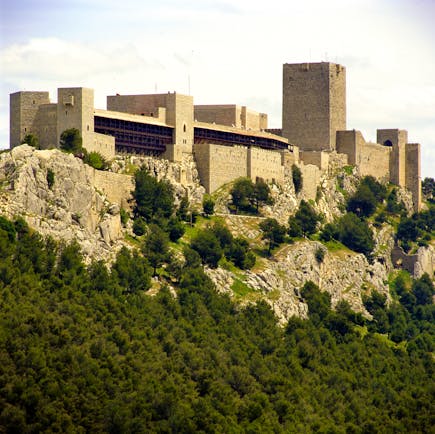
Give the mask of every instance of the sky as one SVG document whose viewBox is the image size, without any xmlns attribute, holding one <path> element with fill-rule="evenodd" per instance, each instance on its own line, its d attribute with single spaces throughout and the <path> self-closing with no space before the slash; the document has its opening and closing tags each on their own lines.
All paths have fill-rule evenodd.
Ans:
<svg viewBox="0 0 435 434">
<path fill-rule="evenodd" d="M 9 94 L 21 90 L 49 91 L 52 102 L 56 101 L 58 87 L 89 87 L 95 89 L 95 104 L 97 108 L 106 108 L 106 95 L 177 92 L 193 95 L 195 104 L 241 104 L 269 115 L 269 127 L 280 127 L 282 106 L 282 64 L 289 63 L 329 61 L 345 65 L 347 77 L 347 128 L 360 130 L 367 141 L 375 141 L 377 128 L 398 128 L 408 130 L 408 141 L 421 143 L 422 157 L 422 177 L 435 177 L 435 4 L 433 0 L 172 0 L 0 0 L 0 149 L 9 147 Z"/>
</svg>

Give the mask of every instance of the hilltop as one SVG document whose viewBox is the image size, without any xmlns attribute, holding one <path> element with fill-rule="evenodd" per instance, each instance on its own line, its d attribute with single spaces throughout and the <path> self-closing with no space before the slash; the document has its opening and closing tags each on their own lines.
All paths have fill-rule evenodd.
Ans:
<svg viewBox="0 0 435 434">
<path fill-rule="evenodd" d="M 243 305 L 265 299 L 283 324 L 293 315 L 307 317 L 307 305 L 300 296 L 299 289 L 310 280 L 330 294 L 333 306 L 345 299 L 355 311 L 366 313 L 362 299 L 374 289 L 389 298 L 389 275 L 394 272 L 391 253 L 394 246 L 394 228 L 391 224 L 371 225 L 375 242 L 372 259 L 341 244 L 324 244 L 317 238 L 299 237 L 290 244 L 282 244 L 275 249 L 271 258 L 261 253 L 266 246 L 259 223 L 267 218 L 274 218 L 281 224 L 287 224 L 288 217 L 297 211 L 301 201 L 307 200 L 322 219 L 324 225 L 342 216 L 347 198 L 356 191 L 359 179 L 350 168 L 326 173 L 321 178 L 313 201 L 313 188 L 309 183 L 296 193 L 291 170 L 285 173 L 284 183 L 270 185 L 271 204 L 262 204 L 260 216 L 235 215 L 230 212 L 232 182 L 213 194 L 217 216 L 199 219 L 193 232 L 188 222 L 184 223 L 186 234 L 171 247 L 176 256 L 181 254 L 181 246 L 189 243 L 198 230 L 211 226 L 217 222 L 223 223 L 235 237 L 243 237 L 257 256 L 256 265 L 251 269 L 238 269 L 226 260 L 216 268 L 206 267 L 206 271 L 220 292 L 226 293 Z M 42 234 L 63 242 L 78 241 L 86 261 L 101 260 L 112 262 L 122 247 L 134 248 L 140 246 L 142 237 L 133 234 L 133 210 L 134 172 L 142 167 L 159 180 L 168 180 L 173 189 L 175 210 L 179 207 L 184 198 L 188 198 L 188 207 L 197 214 L 201 212 L 201 205 L 204 195 L 194 161 L 191 157 L 179 163 L 149 157 L 129 156 L 116 158 L 112 163 L 109 171 L 96 170 L 72 155 L 56 150 L 40 150 L 24 145 L 0 154 L 0 213 L 8 217 L 23 216 L 30 226 Z M 414 268 L 416 278 L 427 272 L 432 275 L 435 262 L 434 248 L 428 245 L 419 248 Z M 399 201 L 411 212 L 413 203 L 406 191 L 397 188 Z M 156 277 L 155 287 L 165 284 L 166 277 Z M 315 257 L 322 251 L 322 261 Z"/>
</svg>

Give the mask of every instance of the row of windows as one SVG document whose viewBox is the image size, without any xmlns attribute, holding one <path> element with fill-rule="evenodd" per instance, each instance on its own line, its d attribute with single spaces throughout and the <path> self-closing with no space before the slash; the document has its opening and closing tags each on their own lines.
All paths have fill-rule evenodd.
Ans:
<svg viewBox="0 0 435 434">
<path fill-rule="evenodd" d="M 132 146 L 164 151 L 167 144 L 173 143 L 173 128 L 170 127 L 139 123 L 130 121 L 94 116 L 94 130 L 98 133 L 110 135 L 115 137 L 115 146 Z M 274 139 L 213 130 L 202 128 L 194 128 L 194 142 L 198 144 L 212 141 L 216 143 L 221 143 L 225 145 L 234 145 L 255 146 L 267 149 L 284 149 L 289 146 L 285 143 Z"/>
<path fill-rule="evenodd" d="M 255 146 L 267 149 L 284 149 L 288 147 L 288 144 L 274 139 L 255 136 L 251 136 L 229 132 L 219 131 L 202 128 L 194 128 L 194 139 L 195 143 L 201 143 L 209 141 L 213 141 L 217 143 L 236 145 Z"/>
<path fill-rule="evenodd" d="M 95 116 L 94 121 L 94 128 L 95 132 L 108 135 L 115 137 L 115 146 L 118 151 L 122 151 L 142 153 L 160 153 L 165 152 L 167 144 L 172 144 L 172 128 L 168 127 L 160 126 L 149 124 L 145 124 L 122 120 Z"/>
<path fill-rule="evenodd" d="M 155 125 L 123 120 L 118 119 L 114 119 L 97 116 L 95 116 L 94 119 L 95 128 L 112 128 L 117 130 L 121 130 L 139 132 L 150 134 L 153 134 L 161 136 L 172 137 L 173 129 L 170 127 Z"/>
</svg>

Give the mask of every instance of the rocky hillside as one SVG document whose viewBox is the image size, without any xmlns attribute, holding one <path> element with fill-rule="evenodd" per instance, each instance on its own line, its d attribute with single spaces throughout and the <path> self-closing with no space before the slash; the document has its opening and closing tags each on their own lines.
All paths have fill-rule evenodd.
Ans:
<svg viewBox="0 0 435 434">
<path fill-rule="evenodd" d="M 46 236 L 65 241 L 78 240 L 86 259 L 112 260 L 121 246 L 128 245 L 132 235 L 131 227 L 123 228 L 120 217 L 121 209 L 129 210 L 131 206 L 131 192 L 134 187 L 132 174 L 137 167 L 145 166 L 154 177 L 170 179 L 178 200 L 187 194 L 192 206 L 199 207 L 205 191 L 200 185 L 194 161 L 191 157 L 178 164 L 149 157 L 119 156 L 112 162 L 111 171 L 97 171 L 73 156 L 57 150 L 41 151 L 24 145 L 0 154 L 0 213 L 10 218 L 21 214 L 32 227 Z M 344 248 L 328 249 L 320 242 L 305 240 L 285 245 L 270 258 L 258 258 L 256 266 L 250 271 L 235 270 L 227 267 L 207 270 L 219 291 L 228 293 L 243 304 L 264 298 L 272 307 L 282 323 L 293 315 L 306 316 L 307 308 L 298 291 L 304 283 L 310 280 L 331 294 L 332 305 L 345 298 L 356 311 L 363 311 L 362 295 L 374 289 L 388 296 L 388 275 L 392 271 L 391 252 L 394 245 L 391 226 L 385 225 L 376 230 L 374 260 L 371 264 L 365 256 Z M 293 214 L 303 198 L 309 200 L 327 222 L 342 213 L 344 202 L 344 192 L 353 192 L 358 178 L 352 174 L 324 173 L 314 199 L 306 190 L 296 195 L 290 172 L 282 186 L 271 186 L 275 204 L 262 208 L 262 214 L 286 223 L 289 215 Z M 246 238 L 252 246 L 262 247 L 261 235 L 258 225 L 261 218 L 230 215 L 227 208 L 229 189 L 227 185 L 216 193 L 217 211 L 233 234 Z M 423 271 L 435 263 L 434 249 L 430 247 L 419 251 Z M 323 253 L 320 261 L 317 253 L 320 249 Z M 403 200 L 407 203 L 407 195 L 402 192 Z"/>
<path fill-rule="evenodd" d="M 156 177 L 170 179 L 178 199 L 188 192 L 193 203 L 201 203 L 204 189 L 199 185 L 196 169 L 192 161 L 186 161 L 178 165 L 162 160 L 157 160 L 150 157 L 119 157 L 113 161 L 111 171 L 98 171 L 83 163 L 81 159 L 57 150 L 37 150 L 25 144 L 0 154 L 0 213 L 10 218 L 19 215 L 23 216 L 28 224 L 43 235 L 66 241 L 77 240 L 81 247 L 85 258 L 110 260 L 121 246 L 125 244 L 125 231 L 121 226 L 120 212 L 121 208 L 129 210 L 131 206 L 131 192 L 134 187 L 132 173 L 138 167 L 144 165 Z"/>
</svg>

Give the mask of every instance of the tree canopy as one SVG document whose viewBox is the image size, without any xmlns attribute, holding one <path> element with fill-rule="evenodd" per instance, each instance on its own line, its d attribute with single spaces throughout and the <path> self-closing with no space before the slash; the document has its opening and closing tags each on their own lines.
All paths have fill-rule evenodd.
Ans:
<svg viewBox="0 0 435 434">
<path fill-rule="evenodd" d="M 272 199 L 270 193 L 270 189 L 267 183 L 260 179 L 258 179 L 254 184 L 250 178 L 239 178 L 234 184 L 230 192 L 232 199 L 232 204 L 235 208 L 236 212 L 242 211 L 250 213 L 258 213 L 260 206 L 272 203 Z"/>
<path fill-rule="evenodd" d="M 183 250 L 185 261 L 170 291 L 161 275 L 162 288 L 153 297 L 144 294 L 150 287 L 151 266 L 138 250 L 121 249 L 111 266 L 95 260 L 87 266 L 76 243 L 59 244 L 32 231 L 22 219 L 0 219 L 0 433 L 65 432 L 184 432 L 275 432 L 330 432 L 349 433 L 392 432 L 396 433 L 431 432 L 433 425 L 434 324 L 433 283 L 427 275 L 406 285 L 397 281 L 398 297 L 387 304 L 384 295 L 373 291 L 364 303 L 372 315 L 370 320 L 353 311 L 347 302 L 339 302 L 332 311 L 330 296 L 309 281 L 296 291 L 308 307 L 308 319 L 291 317 L 285 328 L 280 327 L 268 303 L 260 300 L 241 307 L 224 294 L 219 294 L 201 266 L 198 253 L 186 246 Z M 222 245 L 210 229 L 215 239 L 215 248 Z M 225 229 L 217 231 L 224 240 Z"/>
<path fill-rule="evenodd" d="M 286 230 L 285 226 L 281 225 L 276 219 L 272 218 L 268 218 L 261 222 L 259 226 L 263 233 L 263 239 L 268 240 L 268 249 L 267 251 L 270 256 L 272 249 L 280 244 L 284 241 Z"/>
<path fill-rule="evenodd" d="M 77 128 L 71 128 L 62 132 L 60 138 L 60 148 L 65 151 L 70 152 L 75 154 L 83 152 L 82 143 L 83 143 L 82 138 L 80 132 Z"/>
<path fill-rule="evenodd" d="M 135 204 L 134 211 L 136 215 L 144 218 L 147 222 L 156 221 L 162 218 L 168 219 L 173 213 L 175 208 L 174 203 L 173 189 L 169 182 L 165 180 L 157 180 L 155 177 L 151 176 L 145 168 L 142 168 L 135 172 L 135 188 L 133 192 L 133 197 L 135 200 Z"/>
<path fill-rule="evenodd" d="M 294 216 L 289 217 L 289 235 L 294 237 L 311 235 L 316 232 L 317 228 L 317 224 L 320 220 L 320 218 L 314 209 L 309 203 L 304 200 L 302 200 L 298 209 Z"/>
<path fill-rule="evenodd" d="M 35 134 L 29 133 L 27 134 L 26 134 L 21 142 L 21 144 L 27 144 L 37 149 L 39 149 L 39 141 L 38 137 Z"/>
</svg>

